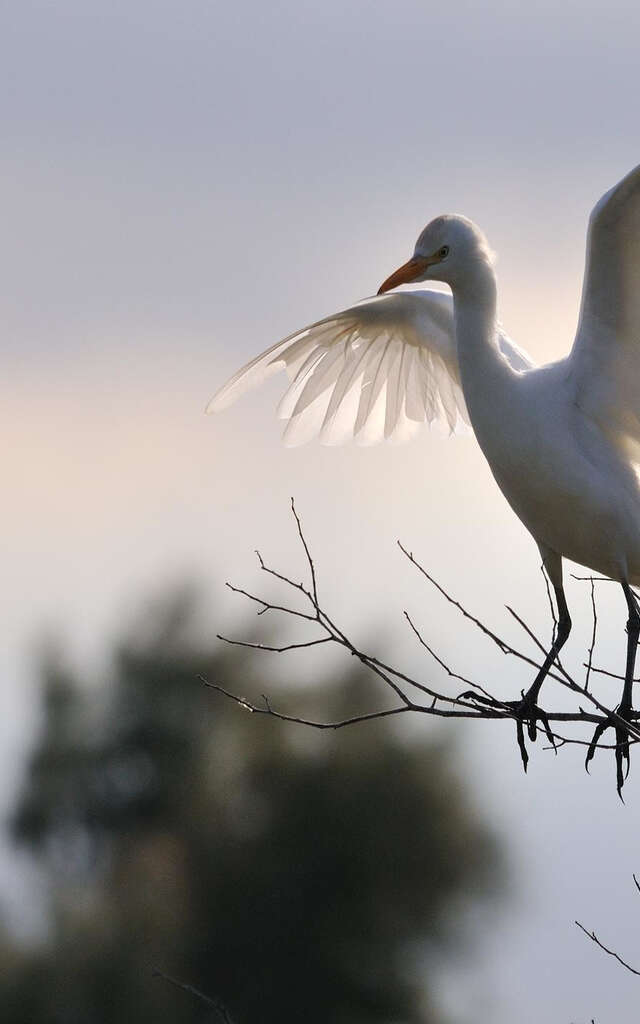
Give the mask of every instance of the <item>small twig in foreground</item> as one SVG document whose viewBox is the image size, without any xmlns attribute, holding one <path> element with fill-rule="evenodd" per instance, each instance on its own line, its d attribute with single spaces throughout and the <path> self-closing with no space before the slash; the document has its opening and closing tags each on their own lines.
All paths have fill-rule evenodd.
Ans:
<svg viewBox="0 0 640 1024">
<path fill-rule="evenodd" d="M 232 1019 L 224 1005 L 219 1001 L 208 996 L 193 986 L 176 979 L 157 968 L 153 968 L 153 976 L 161 978 L 175 987 L 192 995 L 212 1009 L 225 1024 L 233 1024 Z"/>
</svg>

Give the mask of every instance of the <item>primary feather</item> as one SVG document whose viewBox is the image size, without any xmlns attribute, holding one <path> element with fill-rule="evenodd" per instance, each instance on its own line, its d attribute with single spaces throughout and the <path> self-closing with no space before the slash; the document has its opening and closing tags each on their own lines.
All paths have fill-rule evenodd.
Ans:
<svg viewBox="0 0 640 1024">
<path fill-rule="evenodd" d="M 640 166 L 633 170 L 599 200 L 591 214 L 587 240 L 587 255 L 579 324 L 574 345 L 569 358 L 576 402 L 599 426 L 621 443 L 631 442 L 637 457 L 640 440 Z"/>
<path fill-rule="evenodd" d="M 414 434 L 421 423 L 438 424 L 453 432 L 462 430 L 469 421 L 460 381 L 451 296 L 433 289 L 383 295 L 366 300 L 311 325 L 285 338 L 242 368 L 216 393 L 206 410 L 210 413 L 224 408 L 279 369 L 286 369 L 291 382 L 278 407 L 278 416 L 288 421 L 284 434 L 285 444 L 298 445 L 318 436 L 323 444 L 340 444 L 354 437 L 359 444 L 371 444 L 387 439 L 401 442 Z M 498 346 L 515 371 L 531 367 L 531 359 L 500 331 Z"/>
</svg>

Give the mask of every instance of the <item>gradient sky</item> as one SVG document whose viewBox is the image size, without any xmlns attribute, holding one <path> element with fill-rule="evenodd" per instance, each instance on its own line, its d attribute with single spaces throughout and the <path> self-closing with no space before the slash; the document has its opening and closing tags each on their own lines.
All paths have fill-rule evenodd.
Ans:
<svg viewBox="0 0 640 1024">
<path fill-rule="evenodd" d="M 422 225 L 440 212 L 461 211 L 480 223 L 498 254 L 501 315 L 507 330 L 540 361 L 565 353 L 576 325 L 587 214 L 600 194 L 640 160 L 637 45 L 640 13 L 633 3 L 516 3 L 235 2 L 20 2 L 0 10 L 0 206 L 0 314 L 3 362 L 3 572 L 0 713 L 1 801 L 7 806 L 36 717 L 32 645 L 50 631 L 68 637 L 78 664 L 100 657 L 104 645 L 150 591 L 189 575 L 200 577 L 212 598 L 211 632 L 231 631 L 247 612 L 220 587 L 224 577 L 255 586 L 254 547 L 295 572 L 300 563 L 287 508 L 294 493 L 316 555 L 323 593 L 335 616 L 363 642 L 380 626 L 377 643 L 414 671 L 429 672 L 402 625 L 401 610 L 409 607 L 444 656 L 515 696 L 528 676 L 478 640 L 414 578 L 393 545 L 400 536 L 458 596 L 516 639 L 503 605 L 513 602 L 541 635 L 549 629 L 536 547 L 502 499 L 472 438 L 446 441 L 427 432 L 405 447 L 284 450 L 273 410 L 282 385 L 277 379 L 224 414 L 207 420 L 201 410 L 221 382 L 245 360 L 293 329 L 374 292 L 384 277 L 409 256 Z M 626 787 L 624 808 L 615 796 L 613 764 L 601 756 L 587 778 L 578 749 L 554 755 L 536 748 L 527 778 L 520 769 L 511 727 L 460 727 L 448 732 L 483 807 L 510 841 L 514 863 L 511 911 L 478 923 L 484 955 L 477 965 L 448 964 L 442 998 L 465 1019 L 498 1023 L 637 1021 L 637 984 L 576 931 L 576 916 L 632 958 L 640 937 L 631 872 L 640 870 L 640 764 Z M 599 662 L 620 670 L 624 657 L 624 601 L 611 587 L 602 597 Z M 580 665 L 590 630 L 585 584 L 568 583 L 576 627 L 565 660 Z M 6 856 L 0 901 L 19 914 L 11 892 L 19 869 Z M 336 664 L 305 657 L 304 669 L 311 678 Z M 272 665 L 274 677 L 301 666 Z"/>
</svg>

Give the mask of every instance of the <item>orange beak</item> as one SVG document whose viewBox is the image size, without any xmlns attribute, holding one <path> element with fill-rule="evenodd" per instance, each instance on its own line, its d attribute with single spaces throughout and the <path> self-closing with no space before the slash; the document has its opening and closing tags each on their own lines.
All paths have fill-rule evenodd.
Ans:
<svg viewBox="0 0 640 1024">
<path fill-rule="evenodd" d="M 421 276 L 428 267 L 438 261 L 432 257 L 416 257 L 414 256 L 386 279 L 380 287 L 377 294 L 380 295 L 400 285 L 414 281 Z"/>
</svg>

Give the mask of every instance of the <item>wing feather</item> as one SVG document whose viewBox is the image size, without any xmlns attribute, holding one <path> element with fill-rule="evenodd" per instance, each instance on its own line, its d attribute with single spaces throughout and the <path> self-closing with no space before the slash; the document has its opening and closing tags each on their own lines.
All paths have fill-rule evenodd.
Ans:
<svg viewBox="0 0 640 1024">
<path fill-rule="evenodd" d="M 425 399 L 426 390 L 423 386 L 423 377 L 420 371 L 420 355 L 418 351 L 408 345 L 409 362 L 407 374 L 407 381 L 405 407 L 407 416 L 412 420 L 422 424 L 427 417 L 427 409 Z"/>
<path fill-rule="evenodd" d="M 402 367 L 404 352 L 407 346 L 395 346 L 391 345 L 389 349 L 390 363 L 386 378 L 386 392 L 384 434 L 385 440 L 391 439 L 402 415 L 402 408 L 404 397 Z"/>
<path fill-rule="evenodd" d="M 322 355 L 311 372 L 307 372 L 305 385 L 296 402 L 292 415 L 295 416 L 301 413 L 328 389 L 333 387 L 345 360 L 344 344 L 338 340 L 335 346 L 324 350 Z M 339 363 L 337 371 L 335 365 Z"/>
<path fill-rule="evenodd" d="M 312 374 L 324 357 L 326 351 L 325 347 L 314 348 L 309 352 L 296 373 L 277 407 L 277 416 L 281 419 L 289 419 L 294 413 L 299 398 Z"/>
<path fill-rule="evenodd" d="M 567 361 L 568 379 L 576 404 L 612 436 L 636 446 L 640 443 L 640 164 L 601 198 L 592 211 L 588 230 L 586 263 L 579 323 L 573 348 Z"/>
<path fill-rule="evenodd" d="M 283 438 L 288 445 L 304 443 L 318 434 L 323 444 L 338 444 L 354 437 L 359 444 L 372 444 L 385 439 L 397 441 L 412 435 L 421 423 L 441 424 L 451 432 L 462 430 L 469 421 L 460 382 L 451 295 L 427 290 L 384 294 L 367 300 L 290 335 L 244 366 L 215 394 L 206 411 L 217 411 L 230 405 L 237 397 L 283 367 L 292 380 L 278 406 L 278 416 L 288 421 Z M 518 371 L 531 365 L 529 358 L 502 333 L 498 341 L 505 357 Z"/>
<path fill-rule="evenodd" d="M 373 444 L 383 439 L 384 433 L 384 406 L 379 400 L 386 382 L 391 344 L 391 339 L 385 335 L 381 340 L 382 344 L 375 349 L 367 363 L 363 379 L 361 395 L 354 431 L 354 436 L 359 439 L 362 444 Z"/>
<path fill-rule="evenodd" d="M 359 378 L 363 375 L 365 362 L 375 342 L 369 341 L 354 349 L 350 344 L 354 334 L 353 331 L 347 340 L 348 353 L 333 390 L 321 429 L 321 439 L 323 443 L 331 444 L 340 443 L 339 439 L 346 440 L 350 433 L 352 434 L 358 407 L 358 394 L 354 394 Z"/>
</svg>

